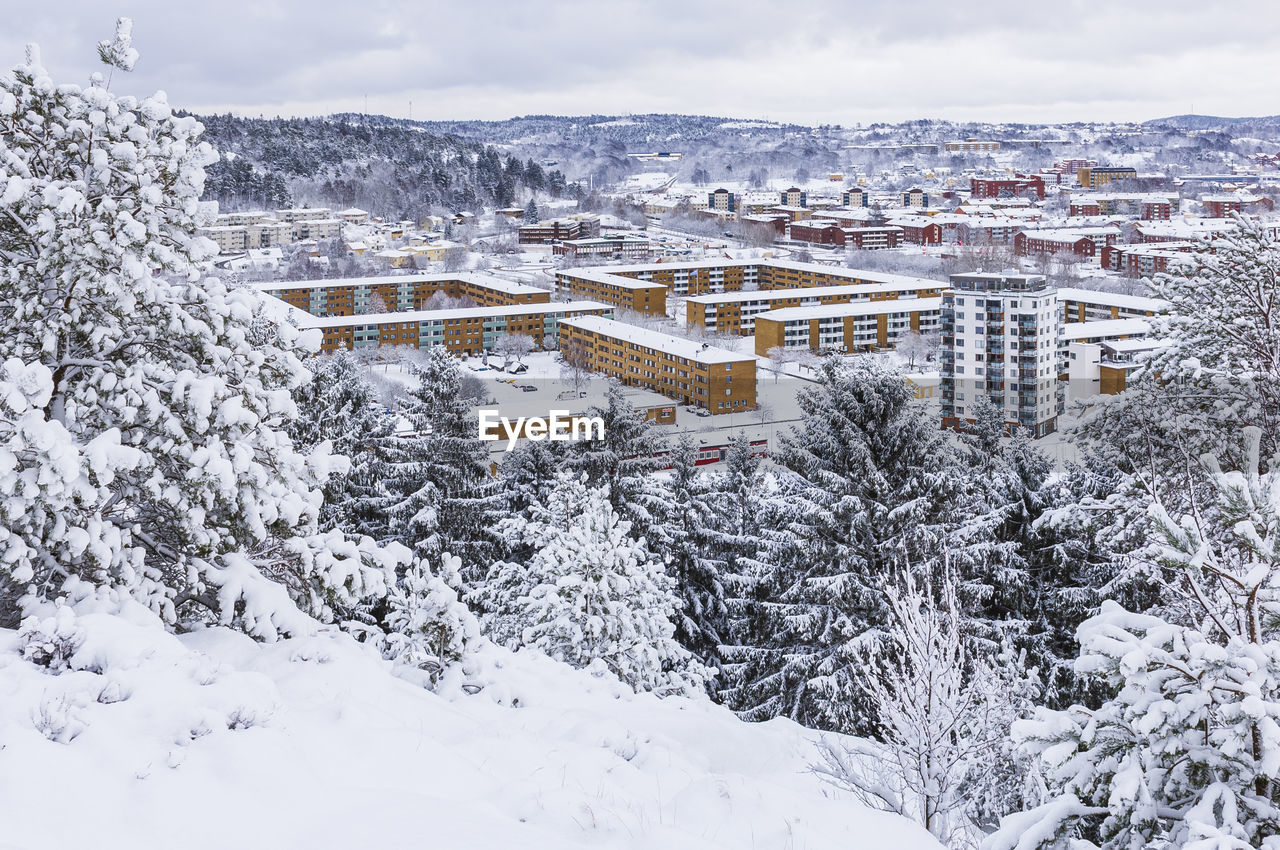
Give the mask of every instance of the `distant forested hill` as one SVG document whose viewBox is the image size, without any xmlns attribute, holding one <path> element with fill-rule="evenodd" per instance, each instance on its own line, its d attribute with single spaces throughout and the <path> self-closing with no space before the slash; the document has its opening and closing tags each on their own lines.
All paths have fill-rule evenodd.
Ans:
<svg viewBox="0 0 1280 850">
<path fill-rule="evenodd" d="M 514 157 L 482 142 L 429 131 L 413 123 L 375 116 L 333 116 L 324 118 L 258 119 L 214 115 L 198 117 L 206 126 L 205 138 L 223 155 L 221 160 L 207 170 L 205 199 L 218 201 L 223 209 L 267 208 L 306 203 L 343 208 L 357 206 L 382 216 L 416 218 L 440 210 L 472 210 L 485 206 L 508 206 L 532 189 L 557 195 L 566 188 L 563 173 Z"/>
</svg>

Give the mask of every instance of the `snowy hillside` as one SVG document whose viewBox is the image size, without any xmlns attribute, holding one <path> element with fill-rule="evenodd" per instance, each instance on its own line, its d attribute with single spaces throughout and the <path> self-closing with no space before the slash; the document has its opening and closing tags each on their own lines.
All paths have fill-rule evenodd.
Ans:
<svg viewBox="0 0 1280 850">
<path fill-rule="evenodd" d="M 468 697 L 456 681 L 439 696 L 389 674 L 386 663 L 343 634 L 329 633 L 265 645 L 223 628 L 174 637 L 139 608 L 131 618 L 84 614 L 70 627 L 83 630 L 84 642 L 70 664 L 77 669 L 55 677 L 19 656 L 17 632 L 0 630 L 0 732 L 0 847 L 193 848 L 517 847 L 736 848 L 932 848 L 938 845 L 921 828 L 901 818 L 864 809 L 808 772 L 815 734 L 785 720 L 749 725 L 711 703 L 643 696 L 532 654 L 493 650 L 484 657 L 486 688 Z"/>
</svg>

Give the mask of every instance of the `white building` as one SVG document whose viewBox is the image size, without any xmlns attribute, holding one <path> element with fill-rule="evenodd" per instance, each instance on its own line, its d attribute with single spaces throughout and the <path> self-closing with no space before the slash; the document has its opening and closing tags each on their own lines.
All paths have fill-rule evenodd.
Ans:
<svg viewBox="0 0 1280 850">
<path fill-rule="evenodd" d="M 1062 321 L 1056 290 L 1042 275 L 976 273 L 952 275 L 951 288 L 943 293 L 941 312 L 941 383 L 943 424 L 952 428 L 973 419 L 973 405 L 982 395 L 1003 410 L 1006 423 L 1018 425 L 1037 438 L 1053 432 L 1062 407 L 1057 383 L 1058 343 Z"/>
</svg>

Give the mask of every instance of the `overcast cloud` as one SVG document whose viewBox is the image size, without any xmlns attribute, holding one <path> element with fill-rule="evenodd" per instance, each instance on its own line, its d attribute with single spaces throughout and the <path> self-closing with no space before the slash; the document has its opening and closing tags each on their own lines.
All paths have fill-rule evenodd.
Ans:
<svg viewBox="0 0 1280 850">
<path fill-rule="evenodd" d="M 1010 0 L 875 2 L 714 0 L 555 2 L 365 2 L 336 5 L 318 0 L 220 0 L 213 2 L 58 0 L 43 3 L 0 0 L 0 62 L 9 67 L 21 58 L 24 42 L 39 42 L 45 64 L 59 81 L 81 81 L 95 68 L 94 43 L 109 35 L 118 14 L 135 19 L 134 41 L 142 56 L 132 77 L 112 87 L 143 95 L 163 88 L 174 105 L 199 112 L 306 115 L 365 110 L 387 115 L 422 119 L 496 119 L 535 113 L 565 114 L 675 112 L 839 124 L 924 118 L 1021 121 L 1140 120 L 1187 112 L 1234 116 L 1280 114 L 1280 12 L 1274 2 L 1014 2 Z"/>
</svg>

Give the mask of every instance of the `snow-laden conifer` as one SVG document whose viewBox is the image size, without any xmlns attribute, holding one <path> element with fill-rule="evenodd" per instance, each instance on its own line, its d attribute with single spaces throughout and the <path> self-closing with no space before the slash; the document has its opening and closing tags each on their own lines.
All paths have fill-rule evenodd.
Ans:
<svg viewBox="0 0 1280 850">
<path fill-rule="evenodd" d="M 633 538 L 630 523 L 619 518 L 604 487 L 589 487 L 578 474 L 562 472 L 546 502 L 532 509 L 531 518 L 515 517 L 504 524 L 504 533 L 534 548 L 534 554 L 525 563 L 495 562 L 485 583 L 471 594 L 470 601 L 481 610 L 483 631 L 496 642 L 512 648 L 531 647 L 576 667 L 608 671 L 636 689 L 662 693 L 693 693 L 702 689 L 709 673 L 676 641 L 674 622 L 679 606 L 673 583 L 647 549 L 643 539 Z"/>
</svg>

